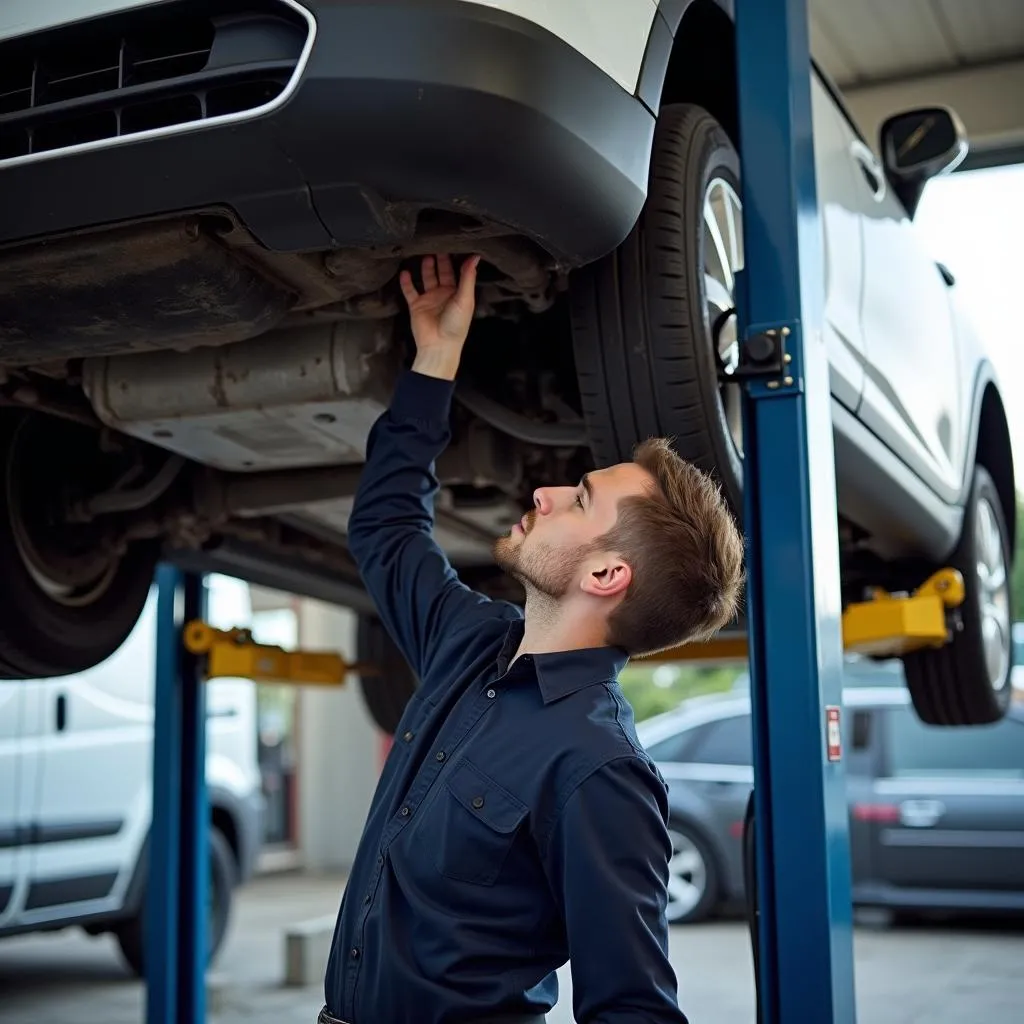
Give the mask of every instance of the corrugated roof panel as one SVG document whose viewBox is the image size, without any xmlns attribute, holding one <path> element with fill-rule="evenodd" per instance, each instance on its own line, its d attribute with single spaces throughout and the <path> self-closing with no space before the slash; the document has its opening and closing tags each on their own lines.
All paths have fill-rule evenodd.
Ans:
<svg viewBox="0 0 1024 1024">
<path fill-rule="evenodd" d="M 974 0 L 968 3 L 963 0 L 930 0 L 937 16 L 945 22 L 956 41 L 956 48 L 968 63 L 988 62 L 1024 54 L 1024 0 Z M 836 0 L 823 0 L 829 5 Z"/>
<path fill-rule="evenodd" d="M 843 51 L 852 55 L 857 66 L 854 70 L 858 80 L 881 80 L 938 68 L 957 66 L 957 59 L 928 0 L 900 0 L 899 4 L 886 0 L 858 0 L 854 3 L 842 0 L 811 0 L 815 9 L 820 8 L 841 41 Z"/>
<path fill-rule="evenodd" d="M 828 16 L 813 9 L 810 13 L 809 29 L 811 52 L 830 77 L 838 83 L 848 81 L 856 77 L 857 63 L 847 51 L 828 20 Z"/>
</svg>

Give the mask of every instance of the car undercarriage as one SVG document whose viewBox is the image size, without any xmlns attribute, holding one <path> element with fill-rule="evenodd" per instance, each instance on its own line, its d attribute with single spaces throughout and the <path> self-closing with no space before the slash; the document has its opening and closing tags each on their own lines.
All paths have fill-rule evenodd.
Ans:
<svg viewBox="0 0 1024 1024">
<path fill-rule="evenodd" d="M 576 388 L 564 306 L 567 272 L 532 244 L 510 232 L 455 213 L 425 213 L 409 246 L 287 254 L 268 252 L 226 209 L 51 239 L 44 245 L 8 247 L 0 256 L 0 276 L 19 285 L 0 299 L 0 358 L 6 366 L 0 391 L 3 406 L 35 413 L 12 458 L 45 466 L 19 499 L 31 521 L 89 536 L 94 564 L 71 567 L 43 542 L 26 548 L 52 578 L 92 586 L 129 542 L 159 539 L 175 549 L 201 549 L 229 536 L 345 574 L 355 573 L 344 547 L 345 528 L 370 427 L 387 405 L 394 379 L 412 352 L 397 282 L 398 269 L 433 251 L 482 254 L 476 329 L 456 396 L 452 444 L 439 463 L 438 536 L 455 561 L 465 567 L 488 565 L 492 540 L 518 520 L 534 486 L 580 475 L 591 462 Z M 62 453 L 73 453 L 79 473 L 62 464 Z"/>
</svg>

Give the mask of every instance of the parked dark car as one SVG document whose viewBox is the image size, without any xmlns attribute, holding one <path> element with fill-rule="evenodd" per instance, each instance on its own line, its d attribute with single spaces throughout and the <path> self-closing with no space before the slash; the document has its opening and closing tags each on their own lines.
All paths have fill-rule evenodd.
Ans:
<svg viewBox="0 0 1024 1024">
<path fill-rule="evenodd" d="M 881 665 L 853 661 L 847 665 L 843 698 L 842 743 L 848 784 L 853 904 L 905 911 L 1024 911 L 1024 706 L 1017 701 L 999 723 L 952 729 L 926 725 L 914 714 L 898 661 Z M 753 779 L 750 704 L 742 679 L 733 693 L 689 700 L 677 709 L 639 724 L 640 740 L 659 765 L 670 787 L 671 827 L 674 855 L 671 863 L 669 917 L 674 922 L 693 922 L 711 915 L 718 907 L 743 900 L 742 821 Z"/>
</svg>

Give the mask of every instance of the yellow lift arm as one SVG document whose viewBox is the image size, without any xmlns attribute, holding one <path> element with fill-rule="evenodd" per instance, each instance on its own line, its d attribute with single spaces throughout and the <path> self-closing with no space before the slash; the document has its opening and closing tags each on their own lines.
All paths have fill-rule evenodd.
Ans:
<svg viewBox="0 0 1024 1024">
<path fill-rule="evenodd" d="M 964 578 L 957 570 L 946 568 L 937 572 L 911 594 L 896 595 L 877 589 L 868 600 L 849 605 L 841 616 L 844 650 L 880 656 L 897 656 L 922 647 L 941 647 L 951 638 L 949 613 L 965 600 Z M 186 624 L 183 639 L 186 650 L 204 659 L 204 674 L 207 679 L 222 677 L 247 678 L 256 682 L 330 686 L 343 684 L 350 673 L 369 675 L 377 673 L 373 665 L 347 662 L 335 652 L 287 651 L 278 646 L 255 643 L 249 629 L 218 630 L 199 620 Z M 748 653 L 746 636 L 725 636 L 648 656 L 642 661 L 699 661 L 703 663 L 744 660 Z"/>
<path fill-rule="evenodd" d="M 866 601 L 849 604 L 842 615 L 843 646 L 846 652 L 895 657 L 917 649 L 944 646 L 951 637 L 950 613 L 965 600 L 964 582 L 960 571 L 945 567 L 934 574 L 911 594 L 893 594 L 877 588 Z M 747 638 L 742 636 L 721 636 L 703 644 L 694 644 L 660 653 L 642 660 L 719 662 L 743 660 L 748 656 Z"/>
<path fill-rule="evenodd" d="M 193 620 L 186 625 L 183 632 L 184 646 L 189 652 L 202 658 L 204 663 L 204 675 L 207 679 L 228 677 L 250 679 L 256 682 L 330 686 L 343 684 L 349 673 L 373 674 L 373 666 L 347 662 L 336 652 L 287 651 L 278 646 L 256 643 L 248 629 L 219 630 L 199 620 Z"/>
</svg>

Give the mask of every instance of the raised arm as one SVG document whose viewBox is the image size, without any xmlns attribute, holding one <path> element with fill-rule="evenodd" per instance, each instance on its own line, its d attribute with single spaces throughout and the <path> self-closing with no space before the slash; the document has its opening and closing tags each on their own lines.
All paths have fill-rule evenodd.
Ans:
<svg viewBox="0 0 1024 1024">
<path fill-rule="evenodd" d="M 678 1006 L 676 978 L 668 958 L 666 908 L 670 843 L 666 825 L 667 795 L 663 781 L 641 757 L 632 754 L 612 761 L 586 777 L 567 799 L 547 845 L 545 862 L 552 889 L 561 903 L 568 940 L 573 984 L 574 1019 L 580 1024 L 687 1024 L 687 1019 Z"/>
<path fill-rule="evenodd" d="M 402 273 L 401 285 L 409 307 L 417 353 L 411 369 L 400 376 L 389 409 L 377 420 L 368 438 L 367 457 L 349 521 L 348 545 L 382 621 L 425 687 L 440 654 L 456 634 L 472 627 L 484 616 L 509 615 L 509 609 L 464 586 L 433 537 L 433 502 L 438 486 L 433 466 L 450 439 L 449 416 L 454 381 L 473 314 L 477 260 L 474 256 L 464 263 L 458 285 L 448 256 L 423 260 L 424 292 L 418 293 L 407 271 Z"/>
</svg>

